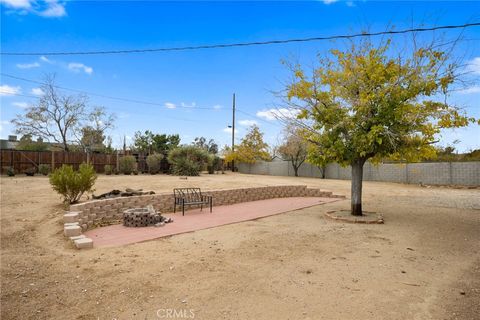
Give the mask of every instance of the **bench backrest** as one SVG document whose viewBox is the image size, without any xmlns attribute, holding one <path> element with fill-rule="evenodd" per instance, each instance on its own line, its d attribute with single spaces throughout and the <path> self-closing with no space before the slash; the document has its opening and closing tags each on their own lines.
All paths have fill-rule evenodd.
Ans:
<svg viewBox="0 0 480 320">
<path fill-rule="evenodd" d="M 185 199 L 185 202 L 189 202 L 200 201 L 202 198 L 201 189 L 199 188 L 175 188 L 174 191 L 174 196 L 177 200 L 177 198 L 181 198 Z"/>
</svg>

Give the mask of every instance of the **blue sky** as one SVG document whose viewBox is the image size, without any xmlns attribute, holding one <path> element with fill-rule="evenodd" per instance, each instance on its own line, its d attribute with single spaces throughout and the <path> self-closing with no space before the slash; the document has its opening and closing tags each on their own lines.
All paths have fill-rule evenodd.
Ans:
<svg viewBox="0 0 480 320">
<path fill-rule="evenodd" d="M 278 2 L 214 2 L 66 1 L 1 0 L 1 50 L 5 52 L 85 51 L 167 47 L 310 37 L 358 32 L 362 30 L 381 31 L 392 25 L 399 29 L 421 24 L 428 26 L 465 23 L 480 20 L 480 4 L 476 2 L 444 1 L 406 2 L 352 1 Z M 194 137 L 201 136 L 215 139 L 221 145 L 230 144 L 231 138 L 227 128 L 231 123 L 232 92 L 237 95 L 237 138 L 241 138 L 249 124 L 256 122 L 264 133 L 268 143 L 273 146 L 280 140 L 281 126 L 267 111 L 277 106 L 272 92 L 282 88 L 282 82 L 288 79 L 288 73 L 280 62 L 293 57 L 304 64 L 313 64 L 317 53 L 324 54 L 332 47 L 343 47 L 343 42 L 311 42 L 292 44 L 224 49 L 116 55 L 80 56 L 38 56 L 24 57 L 2 56 L 1 69 L 3 73 L 41 81 L 46 73 L 56 73 L 57 85 L 104 95 L 153 102 L 161 105 L 147 105 L 90 96 L 89 104 L 102 106 L 117 115 L 116 128 L 109 133 L 115 145 L 121 145 L 123 136 L 132 137 L 135 131 L 151 130 L 158 133 L 180 133 L 183 143 L 190 143 Z M 2 139 L 15 131 L 9 121 L 36 99 L 10 93 L 34 96 L 39 85 L 2 76 L 0 135 Z M 470 40 L 460 44 L 458 55 L 464 55 L 470 71 L 470 80 L 480 80 L 480 27 L 464 30 L 464 37 Z M 480 148 L 480 130 L 477 124 L 468 128 L 445 131 L 440 139 L 443 146 L 457 139 L 461 140 L 457 147 L 461 150 Z M 472 116 L 480 117 L 480 87 L 478 82 L 450 96 L 450 101 L 465 108 Z M 459 31 L 448 31 L 447 37 L 455 37 Z M 405 37 L 394 37 L 399 45 L 405 41 Z"/>
</svg>

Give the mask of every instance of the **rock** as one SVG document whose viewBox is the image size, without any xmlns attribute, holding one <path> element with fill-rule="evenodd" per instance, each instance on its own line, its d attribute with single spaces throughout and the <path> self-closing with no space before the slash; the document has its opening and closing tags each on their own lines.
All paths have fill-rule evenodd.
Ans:
<svg viewBox="0 0 480 320">
<path fill-rule="evenodd" d="M 66 212 L 63 217 L 64 223 L 71 223 L 78 222 L 79 214 L 79 212 Z"/>
<path fill-rule="evenodd" d="M 83 238 L 74 241 L 75 246 L 79 249 L 84 249 L 93 248 L 93 240 L 89 238 Z"/>
<path fill-rule="evenodd" d="M 65 236 L 69 237 L 80 236 L 82 231 L 81 227 L 78 225 L 70 225 L 64 227 L 64 232 Z"/>
</svg>

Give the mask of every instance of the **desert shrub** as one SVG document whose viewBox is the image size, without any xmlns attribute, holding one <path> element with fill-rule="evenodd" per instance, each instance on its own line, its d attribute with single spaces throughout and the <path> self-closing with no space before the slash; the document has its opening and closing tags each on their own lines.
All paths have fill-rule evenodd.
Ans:
<svg viewBox="0 0 480 320">
<path fill-rule="evenodd" d="M 11 176 L 15 176 L 15 171 L 13 167 L 6 167 L 6 174 L 11 177 Z"/>
<path fill-rule="evenodd" d="M 38 168 L 38 172 L 43 175 L 46 176 L 50 173 L 50 165 L 46 164 L 39 164 Z"/>
<path fill-rule="evenodd" d="M 59 193 L 63 198 L 65 203 L 72 204 L 78 202 L 82 195 L 86 192 L 91 192 L 94 184 L 97 177 L 93 165 L 82 163 L 80 166 L 78 171 L 75 171 L 72 166 L 64 165 L 52 172 L 49 179 L 53 189 Z"/>
<path fill-rule="evenodd" d="M 182 146 L 174 149 L 169 153 L 168 157 L 168 161 L 172 166 L 172 173 L 176 175 L 197 176 L 203 170 L 205 166 L 209 161 L 209 157 L 208 153 L 204 150 L 194 146 Z"/>
<path fill-rule="evenodd" d="M 130 175 L 136 168 L 136 158 L 133 156 L 129 155 L 127 156 L 123 156 L 123 157 L 119 159 L 119 171 L 124 174 L 126 175 Z"/>
<path fill-rule="evenodd" d="M 34 176 L 36 172 L 36 168 L 34 167 L 30 167 L 28 168 L 23 172 L 28 176 Z"/>
<path fill-rule="evenodd" d="M 104 171 L 106 175 L 111 175 L 113 173 L 114 169 L 112 165 L 105 165 L 104 167 Z"/>
<path fill-rule="evenodd" d="M 212 154 L 209 154 L 208 157 L 209 157 L 208 159 L 207 166 L 207 170 L 209 174 L 214 174 L 216 169 L 215 164 L 215 158 L 217 157 Z"/>
<path fill-rule="evenodd" d="M 161 154 L 156 153 L 148 156 L 147 155 L 146 162 L 148 167 L 149 173 L 154 174 L 158 173 L 160 170 L 160 163 L 163 158 L 163 155 Z"/>
</svg>

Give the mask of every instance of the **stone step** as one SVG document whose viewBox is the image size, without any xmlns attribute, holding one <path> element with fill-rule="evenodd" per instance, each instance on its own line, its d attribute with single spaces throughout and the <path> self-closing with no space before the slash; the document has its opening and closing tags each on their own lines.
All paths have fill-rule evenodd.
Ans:
<svg viewBox="0 0 480 320">
<path fill-rule="evenodd" d="M 63 215 L 64 223 L 71 223 L 78 222 L 80 212 L 78 211 L 68 211 Z"/>
<path fill-rule="evenodd" d="M 74 241 L 76 248 L 81 249 L 86 249 L 93 248 L 93 240 L 85 237 Z"/>
<path fill-rule="evenodd" d="M 73 225 L 69 226 L 65 226 L 64 229 L 64 233 L 66 237 L 80 236 L 82 232 L 82 230 L 80 226 L 78 225 Z"/>
</svg>

